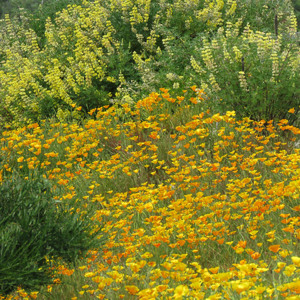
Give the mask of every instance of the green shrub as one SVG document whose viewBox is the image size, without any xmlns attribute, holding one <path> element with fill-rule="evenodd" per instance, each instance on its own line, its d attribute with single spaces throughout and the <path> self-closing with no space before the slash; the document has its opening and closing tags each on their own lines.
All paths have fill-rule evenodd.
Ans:
<svg viewBox="0 0 300 300">
<path fill-rule="evenodd" d="M 12 16 L 17 15 L 18 15 L 20 7 L 21 8 L 23 8 L 27 10 L 34 10 L 38 8 L 38 6 L 41 2 L 42 1 L 34 0 L 0 0 L 0 18 L 3 18 L 5 14 L 8 14 Z"/>
<path fill-rule="evenodd" d="M 83 217 L 76 213 L 77 204 L 69 204 L 53 200 L 50 183 L 42 179 L 34 179 L 26 180 L 19 177 L 15 177 L 1 182 L 0 190 L 0 294 L 4 295 L 13 292 L 19 286 L 27 290 L 36 290 L 42 285 L 52 282 L 53 271 L 50 270 L 50 260 L 54 258 L 59 258 L 68 263 L 75 262 L 76 259 L 86 254 L 87 250 L 99 245 L 99 240 L 95 239 L 97 233 L 90 234 L 94 228 L 95 224 L 88 218 L 89 214 Z"/>
<path fill-rule="evenodd" d="M 197 75 L 192 75 L 193 81 L 204 88 L 216 107 L 224 112 L 228 110 L 236 110 L 238 118 L 249 117 L 255 120 L 270 120 L 289 119 L 290 123 L 297 121 L 297 114 L 299 110 L 300 55 L 296 37 L 293 33 L 293 28 L 285 34 L 276 35 L 252 30 L 248 25 L 240 36 L 235 33 L 240 29 L 228 23 L 224 30 L 220 30 L 212 40 L 204 39 L 204 47 L 196 49 L 191 59 L 191 64 Z M 290 108 L 295 108 L 295 114 L 287 113 Z"/>
<path fill-rule="evenodd" d="M 44 46 L 46 41 L 45 34 L 45 27 L 46 21 L 49 17 L 52 21 L 56 18 L 56 13 L 63 10 L 67 8 L 68 5 L 79 5 L 83 0 L 44 0 L 37 8 L 33 10 L 28 12 L 30 16 L 29 24 L 28 24 L 30 28 L 34 30 L 38 37 L 40 47 Z"/>
<path fill-rule="evenodd" d="M 270 3 L 260 0 L 250 0 L 246 1 L 194 1 L 190 3 L 163 3 L 159 1 L 153 1 L 160 7 L 156 17 L 157 21 L 153 23 L 153 38 L 143 43 L 143 49 L 151 49 L 149 45 L 156 45 L 156 51 L 151 54 L 137 52 L 133 54 L 137 70 L 141 75 L 142 80 L 141 84 L 128 83 L 122 90 L 123 94 L 129 93 L 133 90 L 137 91 L 137 100 L 163 86 L 179 90 L 195 84 L 199 86 L 203 84 L 214 100 L 208 104 L 224 111 L 242 108 L 243 116 L 250 116 L 256 119 L 278 117 L 289 115 L 286 109 L 297 103 L 297 89 L 295 85 L 297 78 L 297 67 L 292 61 L 297 58 L 296 21 L 290 1 L 274 1 Z M 245 110 L 242 106 L 236 107 L 233 103 L 241 100 L 227 99 L 234 92 L 243 102 L 248 102 L 242 90 L 239 96 L 240 89 L 239 85 L 235 83 L 222 89 L 222 95 L 211 88 L 207 89 L 210 84 L 209 80 L 213 81 L 212 75 L 221 80 L 238 75 L 233 71 L 241 71 L 241 61 L 237 62 L 235 67 L 231 64 L 224 63 L 224 55 L 218 52 L 223 47 L 232 53 L 232 48 L 238 40 L 222 45 L 223 39 L 217 46 L 219 50 L 215 49 L 212 41 L 216 42 L 215 35 L 219 36 L 225 31 L 237 38 L 241 36 L 245 28 L 251 28 L 253 34 L 261 32 L 266 35 L 270 34 L 275 39 L 276 35 L 282 35 L 284 40 L 280 42 L 281 62 L 282 70 L 274 91 L 272 84 L 267 87 L 262 78 L 265 74 L 270 80 L 270 66 L 261 59 L 258 65 L 256 60 L 258 59 L 255 46 L 247 50 L 247 61 L 252 67 L 257 65 L 257 78 L 253 75 L 252 80 L 258 89 L 259 98 L 253 101 L 260 102 L 263 97 L 261 93 L 271 89 L 263 103 L 273 110 L 259 112 L 255 105 L 249 106 Z M 201 56 L 203 48 L 212 48 L 212 54 L 216 60 L 215 71 L 205 65 Z M 204 63 L 202 67 L 206 73 L 200 74 L 195 65 Z M 288 97 L 284 106 L 278 105 L 282 99 Z M 289 51 L 289 54 L 285 63 L 285 51 Z M 214 99 L 226 99 L 220 104 Z M 269 99 L 274 96 L 279 96 L 277 100 Z M 283 88 L 288 83 L 289 89 Z M 293 44 L 291 51 L 287 49 Z M 263 63 L 263 70 L 259 69 Z M 285 66 L 288 60 L 290 64 Z M 253 63 L 249 62 L 253 58 Z M 229 91 L 230 87 L 234 91 Z"/>
</svg>

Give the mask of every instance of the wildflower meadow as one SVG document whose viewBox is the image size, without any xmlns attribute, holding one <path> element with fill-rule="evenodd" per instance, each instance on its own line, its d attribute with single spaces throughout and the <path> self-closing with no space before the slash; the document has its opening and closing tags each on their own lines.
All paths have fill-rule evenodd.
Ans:
<svg viewBox="0 0 300 300">
<path fill-rule="evenodd" d="M 290 1 L 234 1 L 230 0 L 146 1 L 100 1 L 84 1 L 63 7 L 50 18 L 40 18 L 45 26 L 42 34 L 34 16 L 42 15 L 43 7 L 31 15 L 20 11 L 21 21 L 5 16 L 0 25 L 0 80 L 0 104 L 2 108 L 0 138 L 0 300 L 31 299 L 142 299 L 280 299 L 295 300 L 300 298 L 300 202 L 299 89 L 298 84 L 300 54 L 296 18 Z"/>
</svg>

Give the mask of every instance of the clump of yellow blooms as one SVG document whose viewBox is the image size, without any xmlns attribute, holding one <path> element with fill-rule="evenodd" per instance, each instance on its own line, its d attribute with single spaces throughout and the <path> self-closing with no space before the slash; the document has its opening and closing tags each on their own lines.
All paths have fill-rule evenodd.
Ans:
<svg viewBox="0 0 300 300">
<path fill-rule="evenodd" d="M 299 276 L 300 268 L 299 245 L 300 233 L 299 200 L 300 192 L 300 149 L 294 147 L 295 140 L 299 137 L 300 129 L 292 126 L 284 119 L 277 122 L 253 121 L 249 119 L 237 120 L 234 111 L 229 111 L 225 114 L 213 114 L 208 110 L 203 110 L 203 105 L 207 100 L 202 89 L 193 86 L 177 96 L 164 88 L 139 101 L 132 107 L 124 103 L 117 113 L 116 106 L 95 109 L 90 112 L 91 118 L 82 124 L 54 123 L 34 124 L 14 130 L 3 132 L 1 140 L 1 181 L 16 172 L 24 176 L 43 176 L 52 182 L 57 200 L 84 199 L 85 203 L 81 213 L 88 208 L 94 208 L 94 218 L 103 222 L 103 234 L 109 236 L 103 248 L 93 250 L 87 260 L 75 268 L 75 272 L 82 274 L 82 285 L 79 292 L 69 295 L 69 299 L 80 299 L 84 294 L 87 298 L 110 299 L 275 299 L 280 297 L 291 300 L 299 298 L 300 286 Z M 21 290 L 8 299 L 36 298 L 38 294 L 28 295 Z M 62 268 L 61 273 L 71 277 L 74 271 Z M 286 131 L 286 139 L 281 138 Z"/>
</svg>

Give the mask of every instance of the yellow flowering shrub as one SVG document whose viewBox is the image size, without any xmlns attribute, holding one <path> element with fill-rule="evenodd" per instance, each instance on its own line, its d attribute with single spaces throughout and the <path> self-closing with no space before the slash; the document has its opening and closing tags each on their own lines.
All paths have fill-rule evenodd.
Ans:
<svg viewBox="0 0 300 300">
<path fill-rule="evenodd" d="M 226 0 L 190 0 L 186 1 L 144 0 L 133 1 L 129 0 L 103 0 L 89 1 L 83 0 L 80 5 L 71 4 L 57 14 L 53 21 L 49 16 L 45 23 L 45 32 L 42 40 L 30 26 L 30 22 L 24 13 L 20 15 L 21 23 L 6 16 L 0 25 L 0 79 L 1 111 L 0 122 L 3 126 L 8 123 L 16 126 L 41 120 L 55 115 L 62 121 L 69 118 L 78 119 L 90 110 L 113 102 L 122 103 L 131 103 L 133 99 L 141 99 L 162 86 L 172 86 L 176 91 L 189 86 L 200 71 L 195 54 L 199 47 L 204 48 L 203 56 L 208 68 L 212 67 L 208 82 L 217 90 L 221 87 L 217 77 L 213 72 L 218 72 L 219 65 L 213 63 L 210 58 L 213 54 L 210 44 L 210 37 L 217 32 L 224 30 L 229 34 L 239 34 L 248 23 L 252 30 L 259 30 L 272 33 L 275 16 L 278 24 L 276 29 L 279 34 L 286 30 L 290 33 L 297 23 L 289 1 L 273 1 L 267 4 L 259 0 L 240 1 Z M 274 74 L 280 73 L 280 64 L 284 58 L 277 60 L 276 52 L 272 58 Z M 238 73 L 242 88 L 247 90 L 245 73 Z M 237 58 L 242 53 L 241 49 L 235 49 Z M 81 107 L 81 114 L 75 107 Z M 212 48 L 219 47 L 216 43 Z"/>
<path fill-rule="evenodd" d="M 300 51 L 296 38 L 296 24 L 289 22 L 285 31 L 276 36 L 271 33 L 252 30 L 250 26 L 242 27 L 242 23 L 238 22 L 234 24 L 228 22 L 211 40 L 204 38 L 204 48 L 197 47 L 195 53 L 191 56 L 190 63 L 195 73 L 191 73 L 191 77 L 194 83 L 201 82 L 201 85 L 212 99 L 217 111 L 235 110 L 240 118 L 246 116 L 258 120 L 270 120 L 289 119 L 290 123 L 298 122 L 300 108 L 299 103 L 298 83 L 300 79 Z M 295 114 L 291 115 L 288 111 L 291 107 L 295 107 Z"/>
</svg>

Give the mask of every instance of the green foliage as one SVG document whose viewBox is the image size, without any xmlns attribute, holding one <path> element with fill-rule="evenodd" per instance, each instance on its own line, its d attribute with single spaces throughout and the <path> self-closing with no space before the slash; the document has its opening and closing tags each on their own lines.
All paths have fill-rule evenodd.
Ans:
<svg viewBox="0 0 300 300">
<path fill-rule="evenodd" d="M 56 13 L 63 10 L 64 9 L 66 9 L 68 5 L 78 5 L 83 1 L 79 0 L 57 0 L 53 1 L 45 0 L 47 1 L 43 1 L 43 4 L 38 6 L 39 7 L 31 12 L 28 12 L 30 16 L 29 25 L 30 29 L 31 27 L 37 35 L 39 39 L 39 44 L 41 47 L 45 45 L 46 40 L 45 33 L 45 27 L 46 21 L 49 17 L 53 22 L 55 19 Z"/>
<path fill-rule="evenodd" d="M 22 8 L 28 10 L 36 10 L 41 2 L 43 2 L 44 1 L 32 0 L 0 0 L 0 18 L 3 18 L 5 14 L 8 14 L 12 16 L 20 14 L 19 13 L 19 9 Z"/>
<path fill-rule="evenodd" d="M 292 107 L 298 108 L 299 95 L 297 90 L 299 52 L 297 47 L 296 22 L 290 1 L 274 1 L 266 5 L 266 1 L 254 0 L 237 2 L 233 1 L 216 1 L 212 4 L 196 2 L 186 3 L 185 7 L 177 3 L 175 11 L 171 3 L 164 3 L 165 7 L 160 1 L 159 21 L 153 24 L 154 31 L 157 35 L 156 44 L 159 48 L 151 54 L 145 50 L 142 54 L 137 53 L 132 54 L 143 82 L 138 85 L 139 89 L 132 83 L 127 84 L 128 93 L 132 90 L 138 90 L 137 95 L 138 99 L 162 86 L 171 87 L 175 90 L 181 89 L 196 84 L 200 87 L 205 89 L 213 101 L 209 102 L 208 108 L 214 107 L 216 112 L 237 109 L 239 118 L 246 116 L 256 119 L 288 118 L 293 123 L 298 117 L 288 114 L 288 109 Z M 244 59 L 255 74 L 251 77 L 252 85 L 252 91 L 246 92 L 240 88 L 238 75 L 242 68 L 242 60 L 229 62 L 225 59 L 221 49 L 227 49 L 234 58 L 233 48 L 242 41 L 242 34 L 248 27 L 254 35 L 270 34 L 274 40 L 280 34 L 279 41 L 279 71 L 277 79 L 272 79 L 272 68 L 276 68 L 275 63 L 271 64 L 270 49 L 265 53 L 268 57 L 257 53 L 257 47 L 253 45 L 249 48 L 244 48 L 245 55 Z M 230 35 L 236 36 L 227 45 L 225 39 L 219 40 L 218 49 L 214 49 L 216 40 L 215 36 L 220 37 L 223 33 L 226 38 Z M 216 62 L 210 66 L 207 58 L 205 63 L 205 51 L 210 52 Z M 258 51 L 264 52 L 263 40 L 255 43 L 261 43 Z M 143 49 L 149 49 L 149 40 L 144 44 Z M 212 88 L 215 80 L 220 86 L 216 89 Z M 198 62 L 201 66 L 202 71 L 196 69 Z M 122 91 L 126 95 L 126 86 Z M 262 108 L 256 104 L 261 102 Z M 218 93 L 218 88 L 222 89 Z M 222 103 L 218 100 L 222 98 Z"/>
<path fill-rule="evenodd" d="M 221 31 L 210 41 L 204 39 L 204 47 L 196 49 L 190 63 L 198 74 L 198 78 L 193 74 L 193 82 L 205 88 L 217 110 L 235 110 L 239 118 L 248 117 L 254 120 L 272 120 L 289 119 L 291 124 L 297 121 L 297 114 L 299 108 L 300 56 L 297 41 L 293 36 L 287 34 L 277 37 L 273 34 L 252 31 L 248 26 L 240 36 L 236 35 L 231 25 L 227 24 L 225 31 Z M 291 107 L 295 108 L 296 114 L 292 115 L 287 112 Z"/>
<path fill-rule="evenodd" d="M 3 181 L 0 188 L 0 294 L 8 294 L 15 290 L 19 286 L 27 290 L 36 290 L 42 285 L 52 282 L 53 271 L 50 270 L 50 260 L 54 258 L 60 258 L 67 262 L 74 262 L 78 257 L 82 257 L 87 251 L 96 245 L 95 237 L 97 233 L 90 234 L 96 224 L 88 219 L 88 214 L 84 217 L 80 216 L 76 211 L 77 204 L 73 203 L 73 209 L 71 203 L 64 203 L 53 199 L 50 183 L 43 179 L 31 179 L 27 180 L 14 176 L 14 178 Z"/>
<path fill-rule="evenodd" d="M 279 25 L 279 31 L 284 32 L 289 23 L 291 18 L 293 15 L 293 9 L 291 1 L 274 0 L 275 1 L 253 0 L 246 0 L 244 1 L 238 1 L 241 3 L 237 6 L 236 17 L 236 21 L 239 15 L 243 23 L 243 27 L 247 26 L 248 23 L 253 30 L 265 32 L 275 33 L 275 16 L 277 16 L 277 20 Z"/>
</svg>

